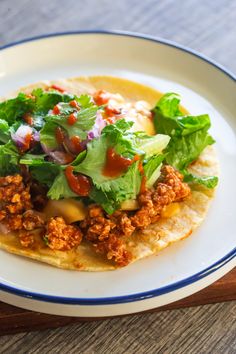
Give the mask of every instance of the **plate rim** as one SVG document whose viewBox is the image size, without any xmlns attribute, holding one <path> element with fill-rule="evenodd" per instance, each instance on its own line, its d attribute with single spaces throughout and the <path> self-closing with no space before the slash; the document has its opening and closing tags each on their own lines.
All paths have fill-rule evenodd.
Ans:
<svg viewBox="0 0 236 354">
<path fill-rule="evenodd" d="M 19 296 L 41 301 L 61 304 L 76 305 L 106 305 L 127 303 L 144 300 L 163 295 L 190 285 L 215 272 L 221 268 L 236 257 L 236 247 L 223 257 L 203 270 L 177 282 L 172 283 L 168 285 L 147 291 L 134 294 L 110 297 L 88 298 L 65 297 L 41 294 L 24 290 L 1 283 L 0 284 L 0 290 Z M 49 38 L 71 35 L 92 35 L 101 34 L 105 35 L 129 37 L 150 41 L 177 49 L 193 56 L 211 65 L 220 71 L 236 83 L 236 75 L 217 62 L 194 50 L 172 41 L 140 33 L 125 31 L 95 30 L 79 30 L 77 31 L 55 32 L 26 38 L 0 46 L 0 52 L 6 49 L 27 43 Z"/>
</svg>

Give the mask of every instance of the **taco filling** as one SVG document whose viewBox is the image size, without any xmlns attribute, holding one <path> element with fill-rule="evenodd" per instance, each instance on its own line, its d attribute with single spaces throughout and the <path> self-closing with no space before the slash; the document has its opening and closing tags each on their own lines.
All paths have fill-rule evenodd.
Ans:
<svg viewBox="0 0 236 354">
<path fill-rule="evenodd" d="M 180 96 L 175 93 L 160 94 L 135 83 L 132 98 L 132 82 L 120 79 L 99 77 L 67 80 L 57 83 L 42 83 L 21 90 L 16 97 L 4 100 L 0 104 L 0 247 L 14 253 L 27 256 L 62 268 L 88 270 L 104 270 L 125 266 L 136 260 L 155 253 L 169 244 L 185 237 L 203 220 L 214 189 L 218 181 L 214 151 L 209 146 L 215 142 L 208 132 L 211 124 L 208 114 L 193 116 L 180 106 Z M 120 84 L 121 90 L 114 92 Z M 158 97 L 154 104 L 154 97 Z"/>
</svg>

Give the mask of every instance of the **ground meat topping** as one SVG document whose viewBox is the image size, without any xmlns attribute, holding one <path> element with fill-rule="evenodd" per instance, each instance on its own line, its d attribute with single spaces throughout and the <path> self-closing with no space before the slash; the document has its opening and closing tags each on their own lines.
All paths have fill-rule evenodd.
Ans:
<svg viewBox="0 0 236 354">
<path fill-rule="evenodd" d="M 18 175 L 13 176 L 0 177 L 0 204 L 1 208 L 0 215 L 0 220 L 6 225 L 9 230 L 18 230 L 22 228 L 22 214 L 27 210 L 32 208 L 31 198 L 29 190 L 29 186 L 25 186 L 23 182 L 22 176 Z"/>
<path fill-rule="evenodd" d="M 32 248 L 34 245 L 35 241 L 34 234 L 31 233 L 24 230 L 20 230 L 19 233 L 19 239 L 22 246 L 26 248 Z"/>
<path fill-rule="evenodd" d="M 162 210 L 168 205 L 174 202 L 182 200 L 190 194 L 190 189 L 188 185 L 183 182 L 183 176 L 171 166 L 163 166 L 161 172 L 161 177 L 154 189 L 148 190 L 138 196 L 138 201 L 141 208 L 134 213 L 128 213 L 120 210 L 111 215 L 106 214 L 100 206 L 92 204 L 89 208 L 88 216 L 80 225 L 85 234 L 85 238 L 94 244 L 96 251 L 100 253 L 105 254 L 107 258 L 114 261 L 119 265 L 123 266 L 128 264 L 131 260 L 131 256 L 125 249 L 124 238 L 132 235 L 135 230 L 141 230 L 160 219 Z"/>
<path fill-rule="evenodd" d="M 79 245 L 82 239 L 82 234 L 79 228 L 75 226 L 71 225 L 67 225 L 62 217 L 55 217 L 50 219 L 47 225 L 46 233 L 45 237 L 47 244 L 51 249 L 63 251 L 69 250 Z"/>
<path fill-rule="evenodd" d="M 40 228 L 44 226 L 45 222 L 41 215 L 38 213 L 32 210 L 28 210 L 23 214 L 22 221 L 23 228 L 26 230 L 31 231 L 35 229 Z"/>
<path fill-rule="evenodd" d="M 171 166 L 166 165 L 162 167 L 160 178 L 154 187 L 141 193 L 138 198 L 138 203 L 140 207 L 136 212 L 133 211 L 127 212 L 119 210 L 109 216 L 99 205 L 93 204 L 88 207 L 88 215 L 86 219 L 80 222 L 79 227 L 74 225 L 68 225 L 63 218 L 58 216 L 52 218 L 46 223 L 42 215 L 33 208 L 30 190 L 37 199 L 37 195 L 41 196 L 43 200 L 35 199 L 36 205 L 39 201 L 39 210 L 46 200 L 46 193 L 42 190 L 38 193 L 39 190 L 37 185 L 32 186 L 30 181 L 26 187 L 20 175 L 0 177 L 0 221 L 10 230 L 18 230 L 19 239 L 22 246 L 25 247 L 33 248 L 35 243 L 35 231 L 39 230 L 40 235 L 45 235 L 44 238 L 47 246 L 54 250 L 67 251 L 76 247 L 82 242 L 82 231 L 85 239 L 91 242 L 97 252 L 102 254 L 120 266 L 125 266 L 132 260 L 132 256 L 126 249 L 125 242 L 126 238 L 130 236 L 137 230 L 142 230 L 152 223 L 156 222 L 161 216 L 162 211 L 171 203 L 181 201 L 190 195 L 190 187 L 183 180 L 183 176 Z"/>
</svg>

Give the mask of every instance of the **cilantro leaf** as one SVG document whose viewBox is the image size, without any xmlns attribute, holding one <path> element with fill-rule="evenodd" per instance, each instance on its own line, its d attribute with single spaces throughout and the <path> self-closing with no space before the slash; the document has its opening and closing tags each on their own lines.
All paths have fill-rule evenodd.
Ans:
<svg viewBox="0 0 236 354">
<path fill-rule="evenodd" d="M 139 193 L 141 185 L 141 181 L 142 177 L 139 171 L 139 162 L 134 162 L 129 168 L 127 172 L 123 175 L 115 179 L 104 182 L 92 190 L 90 194 L 90 198 L 94 200 L 95 202 L 99 203 L 108 214 L 112 214 L 116 210 L 118 209 L 120 205 L 123 201 L 131 199 L 135 199 Z"/>
<path fill-rule="evenodd" d="M 86 108 L 74 113 L 77 119 L 75 123 L 72 125 L 68 124 L 68 116 L 66 115 L 52 115 L 48 116 L 45 118 L 46 122 L 51 123 L 53 123 L 63 128 L 68 133 L 69 137 L 76 136 L 74 135 L 78 136 L 82 139 L 80 140 L 85 140 L 87 137 L 87 132 L 94 126 L 96 117 L 96 114 L 99 108 L 98 106 L 91 106 L 93 107 Z"/>
<path fill-rule="evenodd" d="M 47 148 L 51 149 L 55 149 L 59 146 L 58 145 L 55 134 L 56 130 L 56 129 L 58 125 L 52 122 L 46 122 L 43 127 L 40 131 L 40 140 L 41 144 L 44 144 Z"/>
<path fill-rule="evenodd" d="M 9 130 L 9 126 L 6 120 L 0 119 L 0 143 L 7 143 L 10 137 Z"/>
<path fill-rule="evenodd" d="M 78 195 L 73 192 L 70 188 L 68 184 L 67 180 L 65 176 L 64 171 L 60 171 L 60 172 L 55 179 L 52 185 L 47 194 L 48 197 L 55 200 L 62 199 L 60 198 L 78 197 Z"/>
<path fill-rule="evenodd" d="M 4 145 L 0 145 L 0 176 L 12 175 L 13 174 L 19 172 L 18 162 L 19 156 L 17 149 L 11 141 L 8 142 L 8 143 Z"/>
<path fill-rule="evenodd" d="M 7 100 L 0 103 L 0 118 L 1 120 L 5 120 L 9 125 L 13 124 L 16 120 L 17 119 L 23 116 L 25 112 L 30 112 L 34 109 L 35 105 L 35 103 L 33 99 L 28 97 L 27 95 L 23 93 L 19 93 L 17 97 L 16 98 Z"/>
<path fill-rule="evenodd" d="M 39 113 L 39 112 L 42 113 L 47 114 L 49 110 L 54 108 L 54 106 L 60 102 L 68 102 L 74 99 L 74 95 L 62 93 L 56 90 L 53 90 L 45 91 L 40 88 L 38 88 L 34 90 L 33 89 L 32 94 L 35 98 L 35 111 Z"/>
</svg>

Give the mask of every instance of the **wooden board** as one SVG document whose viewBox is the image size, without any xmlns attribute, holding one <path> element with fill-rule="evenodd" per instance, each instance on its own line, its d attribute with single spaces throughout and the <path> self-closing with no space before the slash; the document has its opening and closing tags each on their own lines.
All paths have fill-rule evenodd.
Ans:
<svg viewBox="0 0 236 354">
<path fill-rule="evenodd" d="M 82 318 L 66 317 L 43 314 L 22 309 L 0 302 L 0 334 L 2 335 L 12 333 L 23 332 L 43 329 L 59 327 L 82 321 L 86 321 L 99 320 L 95 318 Z M 160 308 L 150 310 L 146 312 L 154 312 L 172 309 L 195 306 L 213 303 L 236 300 L 236 267 L 231 272 L 210 286 L 195 294 L 186 298 Z"/>
</svg>

